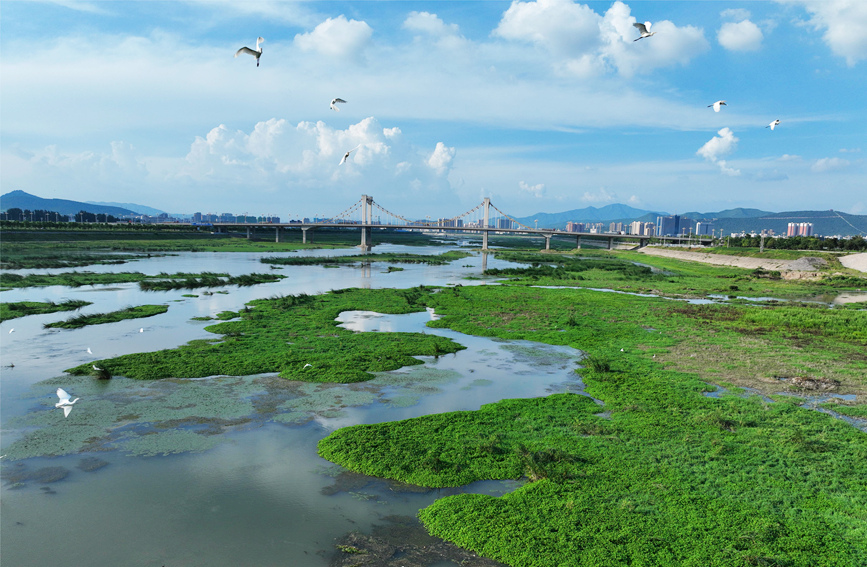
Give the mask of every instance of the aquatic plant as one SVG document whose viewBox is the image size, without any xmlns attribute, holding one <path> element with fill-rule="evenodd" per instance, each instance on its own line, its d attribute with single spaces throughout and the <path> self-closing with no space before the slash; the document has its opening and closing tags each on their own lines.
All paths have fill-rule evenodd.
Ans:
<svg viewBox="0 0 867 567">
<path fill-rule="evenodd" d="M 0 321 L 37 314 L 43 314 L 64 311 L 72 311 L 91 304 L 91 302 L 79 300 L 68 300 L 58 303 L 50 301 L 46 302 L 35 302 L 31 301 L 0 303 Z"/>
<path fill-rule="evenodd" d="M 74 329 L 92 325 L 111 323 L 129 319 L 150 317 L 164 313 L 168 310 L 168 305 L 142 305 L 127 308 L 113 312 L 85 315 L 81 315 L 62 321 L 43 324 L 43 328 L 57 328 Z"/>
</svg>

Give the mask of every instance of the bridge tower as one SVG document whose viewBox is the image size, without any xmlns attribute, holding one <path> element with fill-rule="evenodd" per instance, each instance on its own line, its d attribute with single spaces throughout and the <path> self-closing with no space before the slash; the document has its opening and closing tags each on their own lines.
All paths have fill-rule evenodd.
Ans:
<svg viewBox="0 0 867 567">
<path fill-rule="evenodd" d="M 485 197 L 483 201 L 484 212 L 483 219 L 483 241 L 482 250 L 488 250 L 488 238 L 490 222 L 490 198 Z"/>
<path fill-rule="evenodd" d="M 361 244 L 358 246 L 361 250 L 366 252 L 371 250 L 372 242 L 372 237 L 371 228 L 373 212 L 373 196 L 362 195 L 361 199 L 362 205 L 361 209 L 362 213 L 361 228 Z"/>
</svg>

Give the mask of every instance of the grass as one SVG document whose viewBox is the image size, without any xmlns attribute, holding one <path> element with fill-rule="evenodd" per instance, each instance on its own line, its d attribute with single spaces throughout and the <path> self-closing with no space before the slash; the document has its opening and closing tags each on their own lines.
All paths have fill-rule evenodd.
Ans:
<svg viewBox="0 0 867 567">
<path fill-rule="evenodd" d="M 91 304 L 91 302 L 76 300 L 68 300 L 59 303 L 51 302 L 35 302 L 31 301 L 0 303 L 0 321 L 5 321 L 7 320 L 30 315 L 52 313 L 62 311 L 72 311 Z"/>
<path fill-rule="evenodd" d="M 389 253 L 345 256 L 313 257 L 263 257 L 260 261 L 264 263 L 278 265 L 334 265 L 378 262 L 416 264 L 443 265 L 470 256 L 468 252 L 449 251 L 436 255 L 429 255 Z"/>
<path fill-rule="evenodd" d="M 754 306 L 694 305 L 667 300 L 581 290 L 483 286 L 449 288 L 431 296 L 429 302 L 444 317 L 429 324 L 480 335 L 572 345 L 589 352 L 580 371 L 590 394 L 604 401 L 610 420 L 597 415 L 602 409 L 587 398 L 572 393 L 492 404 L 476 412 L 453 412 L 397 422 L 342 428 L 319 443 L 319 454 L 354 471 L 432 487 L 456 486 L 483 479 L 526 478 L 529 484 L 502 498 L 467 494 L 442 498 L 419 513 L 431 533 L 484 555 L 514 566 L 583 565 L 862 565 L 867 557 L 867 436 L 847 424 L 799 406 L 791 397 L 769 404 L 757 396 L 725 395 L 719 400 L 703 396 L 707 366 L 683 373 L 670 363 L 694 360 L 683 351 L 698 341 L 719 346 L 731 366 L 747 366 L 757 356 L 815 376 L 844 376 L 849 389 L 863 395 L 867 386 L 867 313 L 794 305 Z M 758 329 L 760 338 L 744 347 Z"/>
<path fill-rule="evenodd" d="M 79 287 L 87 285 L 96 285 L 138 282 L 141 289 L 145 291 L 163 291 L 175 289 L 190 289 L 206 287 L 215 287 L 231 285 L 246 286 L 276 281 L 286 276 L 276 274 L 251 274 L 236 276 L 225 274 L 206 272 L 201 274 L 183 273 L 168 274 L 163 272 L 155 276 L 149 276 L 138 272 L 97 273 L 84 271 L 85 272 L 68 272 L 57 274 L 30 274 L 25 276 L 11 273 L 0 273 L 0 289 L 48 286 L 56 286 Z"/>
<path fill-rule="evenodd" d="M 649 293 L 674 297 L 701 297 L 734 295 L 748 297 L 804 298 L 839 291 L 867 288 L 867 276 L 852 271 L 850 275 L 839 275 L 839 270 L 831 268 L 824 270 L 821 280 L 783 280 L 766 271 L 703 264 L 647 255 L 638 252 L 622 251 L 615 252 L 582 250 L 577 252 L 543 254 L 513 251 L 497 252 L 497 258 L 529 264 L 525 267 L 501 270 L 491 269 L 484 272 L 488 275 L 508 277 L 510 285 L 564 286 L 590 288 L 608 288 L 626 292 Z"/>
<path fill-rule="evenodd" d="M 43 328 L 52 328 L 75 329 L 87 326 L 116 322 L 124 320 L 149 317 L 164 313 L 168 310 L 168 305 L 142 305 L 127 308 L 117 311 L 105 313 L 86 315 L 81 315 L 62 321 L 44 324 Z"/>
<path fill-rule="evenodd" d="M 433 290 L 417 288 L 409 290 L 341 290 L 318 296 L 292 295 L 252 301 L 238 312 L 222 312 L 217 317 L 223 321 L 205 328 L 220 338 L 193 341 L 179 348 L 150 353 L 138 353 L 100 361 L 99 365 L 110 369 L 113 375 L 139 379 L 155 379 L 173 377 L 202 377 L 214 375 L 243 376 L 264 373 L 278 373 L 283 377 L 302 381 L 347 383 L 370 380 L 373 372 L 391 370 L 422 363 L 417 356 L 437 356 L 455 352 L 465 348 L 447 338 L 419 333 L 355 333 L 339 326 L 335 319 L 342 311 L 369 310 L 385 313 L 406 313 L 423 310 Z M 88 363 L 66 370 L 76 375 L 87 375 L 92 367 Z"/>
</svg>

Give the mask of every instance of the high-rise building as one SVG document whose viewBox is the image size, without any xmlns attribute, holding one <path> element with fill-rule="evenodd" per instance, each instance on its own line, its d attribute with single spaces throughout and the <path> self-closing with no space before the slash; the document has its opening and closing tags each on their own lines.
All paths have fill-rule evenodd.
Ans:
<svg viewBox="0 0 867 567">
<path fill-rule="evenodd" d="M 799 224 L 798 231 L 798 236 L 813 236 L 813 224 L 805 222 Z"/>
<path fill-rule="evenodd" d="M 787 226 L 787 237 L 796 236 L 798 231 L 798 227 L 797 223 L 789 222 Z"/>
<path fill-rule="evenodd" d="M 569 221 L 566 227 L 567 232 L 585 232 L 585 224 L 578 222 L 573 222 Z"/>
<path fill-rule="evenodd" d="M 630 223 L 628 233 L 636 235 L 642 235 L 643 233 L 644 224 L 640 221 L 634 221 Z"/>
<path fill-rule="evenodd" d="M 695 233 L 697 235 L 708 235 L 712 234 L 712 223 L 704 222 L 696 222 Z"/>
<path fill-rule="evenodd" d="M 497 224 L 496 228 L 501 229 L 510 229 L 514 228 L 513 222 L 507 218 L 500 218 L 497 220 Z"/>
<path fill-rule="evenodd" d="M 660 236 L 675 236 L 679 234 L 680 222 L 680 216 L 676 215 L 670 215 L 672 216 L 657 217 L 657 228 L 658 226 L 657 234 Z"/>
</svg>

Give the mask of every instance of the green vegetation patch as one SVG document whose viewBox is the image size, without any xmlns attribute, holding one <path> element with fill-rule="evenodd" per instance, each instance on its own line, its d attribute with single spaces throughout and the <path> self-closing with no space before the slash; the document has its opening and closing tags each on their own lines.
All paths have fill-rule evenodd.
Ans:
<svg viewBox="0 0 867 567">
<path fill-rule="evenodd" d="M 226 274 L 206 272 L 198 274 L 180 272 L 173 274 L 162 273 L 152 276 L 137 272 L 99 273 L 82 271 L 57 274 L 32 274 L 24 276 L 11 273 L 0 273 L 0 288 L 18 288 L 42 286 L 56 286 L 79 287 L 87 285 L 96 285 L 137 282 L 143 291 L 163 291 L 175 289 L 190 289 L 206 287 L 217 287 L 230 285 L 247 286 L 277 281 L 286 277 L 278 274 L 251 274 L 232 276 Z"/>
<path fill-rule="evenodd" d="M 0 303 L 0 321 L 2 321 L 30 315 L 51 313 L 63 311 L 72 311 L 91 304 L 90 302 L 79 300 L 67 300 L 59 303 L 51 302 L 38 302 L 26 301 L 20 302 Z"/>
<path fill-rule="evenodd" d="M 326 257 L 328 256 L 306 257 L 264 257 L 259 260 L 264 263 L 279 265 L 322 265 L 326 266 L 333 265 L 379 262 L 415 264 L 442 265 L 473 255 L 467 252 L 457 251 L 450 251 L 435 255 L 428 255 L 401 253 L 389 253 Z"/>
<path fill-rule="evenodd" d="M 357 472 L 435 487 L 463 484 L 482 479 L 525 478 L 532 482 L 503 497 L 464 494 L 441 499 L 419 513 L 429 532 L 487 557 L 517 566 L 581 565 L 724 565 L 776 564 L 807 567 L 817 565 L 861 565 L 867 557 L 867 485 L 867 435 L 844 423 L 792 404 L 767 404 L 758 397 L 725 396 L 719 400 L 700 395 L 704 385 L 687 376 L 663 370 L 648 361 L 635 359 L 616 363 L 612 371 L 581 370 L 591 394 L 605 400 L 610 420 L 596 415 L 600 407 L 580 394 L 556 394 L 543 399 L 505 400 L 473 412 L 455 412 L 384 424 L 361 425 L 339 430 L 319 443 L 320 455 Z"/>
<path fill-rule="evenodd" d="M 480 554 L 516 566 L 583 565 L 722 565 L 855 566 L 867 563 L 867 436 L 854 426 L 802 406 L 805 397 L 774 396 L 770 403 L 737 387 L 746 385 L 774 392 L 787 390 L 787 377 L 808 376 L 862 396 L 867 385 L 867 313 L 797 303 L 762 305 L 696 305 L 667 299 L 581 290 L 505 286 L 453 287 L 434 293 L 425 301 L 443 317 L 428 324 L 471 334 L 573 346 L 589 353 L 580 372 L 591 395 L 605 403 L 604 409 L 576 394 L 559 394 L 540 399 L 508 400 L 471 412 L 457 412 L 339 430 L 320 443 L 320 454 L 354 471 L 435 487 L 467 483 L 476 480 L 521 477 L 533 482 L 502 498 L 466 494 L 443 498 L 419 513 L 429 532 Z M 714 398 L 702 395 L 717 389 L 707 381 L 725 382 L 731 391 Z M 854 416 L 863 412 L 863 405 L 843 410 Z"/>
<path fill-rule="evenodd" d="M 222 375 L 242 376 L 264 373 L 278 373 L 285 378 L 314 382 L 358 382 L 374 378 L 372 372 L 386 371 L 423 363 L 416 356 L 436 356 L 455 352 L 465 348 L 445 337 L 420 333 L 355 333 L 341 327 L 335 319 L 343 311 L 365 310 L 394 314 L 422 311 L 435 290 L 421 287 L 408 290 L 374 290 L 352 289 L 335 291 L 319 296 L 298 295 L 251 301 L 248 307 L 230 315 L 238 318 L 206 327 L 221 338 L 193 341 L 181 347 L 157 352 L 132 354 L 100 361 L 99 366 L 108 369 L 112 375 L 141 379 Z M 92 371 L 89 363 L 66 370 L 76 375 L 83 375 Z"/>
<path fill-rule="evenodd" d="M 810 297 L 840 290 L 867 288 L 867 277 L 855 275 L 841 275 L 828 271 L 819 280 L 782 280 L 779 273 L 697 263 L 627 251 L 601 251 L 581 250 L 569 254 L 559 253 L 539 253 L 508 251 L 496 253 L 498 259 L 528 264 L 522 268 L 489 269 L 484 274 L 508 278 L 509 285 L 563 286 L 589 288 L 608 288 L 620 291 L 682 297 L 733 296 L 757 297 L 768 296 L 781 299 Z"/>
<path fill-rule="evenodd" d="M 76 329 L 91 325 L 110 323 L 131 319 L 150 317 L 164 313 L 168 310 L 168 305 L 142 305 L 130 307 L 117 311 L 106 313 L 86 315 L 81 315 L 62 321 L 44 324 L 44 328 L 55 328 Z"/>
</svg>

